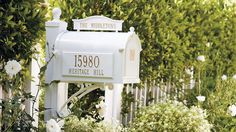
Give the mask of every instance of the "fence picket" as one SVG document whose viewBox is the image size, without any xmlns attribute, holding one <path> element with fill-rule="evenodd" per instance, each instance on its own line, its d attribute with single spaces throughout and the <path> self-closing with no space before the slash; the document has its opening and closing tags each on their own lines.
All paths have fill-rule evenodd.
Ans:
<svg viewBox="0 0 236 132">
<path fill-rule="evenodd" d="M 140 107 L 149 105 L 150 104 L 154 104 L 159 102 L 163 102 L 167 99 L 170 99 L 171 94 L 174 94 L 174 96 L 179 97 L 183 96 L 183 92 L 184 93 L 186 88 L 191 87 L 188 83 L 188 85 L 183 84 L 180 89 L 177 89 L 175 85 L 170 81 L 168 82 L 164 82 L 163 79 L 159 82 L 153 81 L 152 86 L 151 84 L 149 88 L 146 81 L 142 89 L 132 84 L 126 86 L 125 89 L 125 91 L 128 95 L 130 91 L 134 97 L 134 102 L 133 102 L 130 104 L 129 113 L 122 117 L 122 121 L 123 125 L 127 125 L 130 121 L 132 121 L 135 116 L 135 111 L 137 111 Z M 153 100 L 149 102 L 150 99 L 152 99 Z"/>
</svg>

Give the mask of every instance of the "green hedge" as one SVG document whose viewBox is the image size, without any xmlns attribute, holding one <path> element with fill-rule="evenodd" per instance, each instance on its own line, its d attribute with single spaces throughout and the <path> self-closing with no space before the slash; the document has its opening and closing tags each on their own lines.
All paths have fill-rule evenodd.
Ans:
<svg viewBox="0 0 236 132">
<path fill-rule="evenodd" d="M 135 31 L 140 37 L 143 50 L 141 53 L 140 76 L 142 82 L 162 79 L 166 80 L 170 80 L 174 82 L 179 82 L 179 79 L 184 77 L 185 81 L 188 82 L 190 76 L 185 74 L 185 69 L 193 66 L 196 74 L 201 70 L 202 89 L 214 89 L 217 76 L 224 74 L 231 76 L 236 73 L 236 31 L 236 13 L 235 6 L 226 6 L 223 0 L 213 0 L 209 1 L 203 0 L 188 0 L 184 1 L 172 0 L 101 0 L 97 1 L 91 0 L 85 0 L 69 1 L 65 0 L 57 1 L 49 0 L 51 9 L 55 7 L 60 7 L 62 10 L 62 14 L 61 18 L 69 24 L 69 30 L 73 29 L 72 19 L 79 19 L 94 15 L 103 15 L 113 19 L 124 20 L 123 27 L 123 31 L 128 31 L 131 26 L 135 27 Z M 200 70 L 197 60 L 198 55 L 204 55 L 206 59 Z M 80 101 L 79 106 L 83 102 L 89 102 L 91 99 Z M 199 76 L 194 76 L 197 81 Z"/>
<path fill-rule="evenodd" d="M 141 80 L 152 80 L 160 78 L 178 80 L 184 73 L 185 68 L 188 68 L 192 66 L 197 66 L 196 59 L 198 55 L 205 55 L 207 59 L 206 72 L 205 76 L 211 76 L 215 78 L 217 75 L 228 74 L 232 75 L 236 70 L 236 40 L 235 38 L 236 34 L 235 30 L 236 24 L 236 16 L 234 7 L 226 7 L 223 1 L 212 0 L 211 2 L 203 2 L 203 0 L 186 1 L 166 0 L 148 1 L 150 0 L 106 0 L 96 1 L 90 0 L 86 1 L 81 0 L 77 1 L 51 1 L 51 7 L 59 6 L 62 10 L 62 18 L 67 22 L 69 22 L 69 29 L 72 29 L 72 19 L 77 18 L 82 18 L 94 15 L 102 15 L 116 19 L 124 20 L 123 31 L 128 31 L 130 26 L 134 26 L 138 35 L 141 39 L 143 50 L 141 54 Z M 207 42 L 211 44 L 211 47 L 206 47 Z"/>
<path fill-rule="evenodd" d="M 0 84 L 7 94 L 11 88 L 12 97 L 3 99 L 1 99 L 0 108 L 1 106 L 2 111 L 0 131 L 28 131 L 37 130 L 37 128 L 33 127 L 32 123 L 34 120 L 31 116 L 27 114 L 25 110 L 23 105 L 24 101 L 32 97 L 30 93 L 26 93 L 24 86 L 26 79 L 30 79 L 30 72 L 28 68 L 34 53 L 39 52 L 34 47 L 39 40 L 43 38 L 44 30 L 45 16 L 47 11 L 45 5 L 39 3 L 44 1 L 42 0 L 0 0 Z M 4 68 L 9 60 L 15 60 L 20 63 L 22 70 L 11 78 L 7 74 Z"/>
<path fill-rule="evenodd" d="M 14 59 L 18 60 L 23 59 L 27 59 L 31 58 L 33 53 L 37 51 L 34 51 L 36 50 L 31 48 L 35 45 L 40 36 L 41 37 L 44 31 L 44 29 L 45 15 L 47 10 L 44 10 L 44 8 L 39 2 L 44 0 L 1 0 L 0 3 L 0 17 L 1 21 L 0 26 L 1 24 L 0 33 L 1 31 L 0 40 L 0 53 L 1 61 L 7 61 L 10 59 Z"/>
</svg>

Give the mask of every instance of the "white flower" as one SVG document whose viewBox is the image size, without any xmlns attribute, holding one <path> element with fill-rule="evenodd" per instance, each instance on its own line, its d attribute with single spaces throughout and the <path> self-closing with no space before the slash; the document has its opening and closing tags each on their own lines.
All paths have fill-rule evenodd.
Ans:
<svg viewBox="0 0 236 132">
<path fill-rule="evenodd" d="M 197 57 L 197 60 L 203 62 L 205 61 L 205 56 L 201 55 Z"/>
<path fill-rule="evenodd" d="M 183 100 L 183 104 L 187 105 L 187 100 Z"/>
<path fill-rule="evenodd" d="M 227 76 L 225 75 L 224 75 L 220 78 L 223 80 L 227 80 Z"/>
<path fill-rule="evenodd" d="M 190 89 L 193 89 L 195 86 L 195 82 L 196 84 L 195 80 L 191 79 L 190 82 L 189 86 L 190 84 Z"/>
<path fill-rule="evenodd" d="M 179 79 L 179 82 L 182 83 L 184 82 L 184 79 Z"/>
<path fill-rule="evenodd" d="M 189 69 L 185 69 L 186 74 L 191 75 L 193 75 L 193 71 Z"/>
<path fill-rule="evenodd" d="M 98 110 L 99 115 L 100 117 L 104 117 L 105 116 L 105 112 L 106 106 L 104 101 L 102 99 L 98 105 L 96 105 L 96 107 Z"/>
<path fill-rule="evenodd" d="M 233 79 L 236 80 L 236 73 L 234 76 L 233 74 Z"/>
<path fill-rule="evenodd" d="M 12 79 L 13 75 L 15 75 L 21 70 L 21 66 L 20 63 L 15 60 L 11 60 L 13 61 L 8 61 L 6 65 L 5 66 L 6 73 L 7 73 Z"/>
<path fill-rule="evenodd" d="M 20 108 L 22 111 L 25 109 L 25 105 L 23 104 L 22 105 L 21 103 Z"/>
<path fill-rule="evenodd" d="M 209 47 L 213 44 L 209 42 L 207 44 L 206 42 L 206 47 Z"/>
<path fill-rule="evenodd" d="M 53 119 L 49 119 L 51 120 L 47 121 L 46 126 L 46 131 L 49 132 L 60 132 L 61 131 L 60 128 L 59 124 Z"/>
<path fill-rule="evenodd" d="M 199 102 L 204 102 L 205 100 L 205 96 L 202 96 L 200 95 L 196 97 Z"/>
<path fill-rule="evenodd" d="M 105 99 L 105 97 L 103 96 L 101 96 L 98 98 L 104 101 Z"/>
<path fill-rule="evenodd" d="M 234 6 L 232 5 L 236 4 L 236 0 L 226 0 L 224 1 L 226 6 Z"/>
<path fill-rule="evenodd" d="M 232 105 L 228 107 L 228 111 L 231 116 L 236 116 L 236 105 Z"/>
</svg>

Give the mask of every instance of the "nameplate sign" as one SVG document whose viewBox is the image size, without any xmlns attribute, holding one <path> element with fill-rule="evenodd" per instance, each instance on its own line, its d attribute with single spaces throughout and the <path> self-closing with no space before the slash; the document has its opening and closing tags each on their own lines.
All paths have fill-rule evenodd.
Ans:
<svg viewBox="0 0 236 132">
<path fill-rule="evenodd" d="M 74 29 L 79 31 L 80 30 L 98 30 L 115 31 L 122 31 L 122 26 L 123 20 L 114 20 L 104 16 L 90 16 L 92 17 L 88 17 L 83 19 L 73 19 L 74 27 Z"/>
<path fill-rule="evenodd" d="M 97 77 L 108 78 L 112 78 L 113 72 L 113 54 L 111 53 L 103 53 L 77 52 L 64 52 L 62 58 L 62 72 L 63 76 L 71 76 L 90 77 Z"/>
</svg>

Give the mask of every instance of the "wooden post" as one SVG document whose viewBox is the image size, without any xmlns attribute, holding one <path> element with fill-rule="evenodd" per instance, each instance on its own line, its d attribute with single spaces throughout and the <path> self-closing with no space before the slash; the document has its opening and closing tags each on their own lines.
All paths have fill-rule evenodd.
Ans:
<svg viewBox="0 0 236 132">
<path fill-rule="evenodd" d="M 113 89 L 109 88 L 106 84 L 105 87 L 105 107 L 106 105 L 105 110 L 106 108 L 105 113 L 104 121 L 111 123 L 112 123 L 112 114 L 113 108 L 112 110 L 113 103 L 113 99 L 112 101 L 113 97 Z"/>
<path fill-rule="evenodd" d="M 113 103 L 112 108 L 113 106 L 112 120 L 112 124 L 115 125 L 119 125 L 121 122 L 121 115 L 120 117 L 121 113 L 120 115 L 121 111 L 122 97 L 121 95 L 123 90 L 123 84 L 113 84 Z"/>
<path fill-rule="evenodd" d="M 52 118 L 56 119 L 57 117 L 58 119 L 58 113 L 57 113 L 65 102 L 67 101 L 68 95 L 68 83 L 61 83 L 53 82 L 53 83 L 49 85 L 50 86 L 46 89 L 45 102 L 45 107 L 47 110 L 45 112 L 45 121 L 50 120 Z M 64 109 L 67 109 L 67 106 L 65 106 Z"/>
<path fill-rule="evenodd" d="M 37 62 L 38 61 L 34 59 L 33 58 L 29 67 L 30 69 L 31 79 L 30 77 L 27 81 L 26 79 L 26 84 L 25 91 L 31 93 L 32 96 L 34 96 L 33 99 L 30 99 L 26 100 L 25 104 L 25 108 L 26 112 L 34 118 L 33 126 L 38 127 L 38 114 L 39 114 L 37 110 L 39 109 L 39 95 L 40 97 L 39 90 L 39 83 L 40 81 L 39 76 L 40 68 Z"/>
<path fill-rule="evenodd" d="M 46 121 L 52 118 L 56 118 L 58 117 L 58 113 L 57 113 L 65 102 L 66 102 L 67 98 L 68 89 L 68 85 L 67 83 L 51 82 L 53 81 L 53 77 L 55 73 L 53 71 L 54 67 L 54 57 L 53 53 L 55 46 L 55 42 L 59 34 L 66 31 L 67 27 L 67 23 L 60 20 L 61 10 L 58 8 L 54 8 L 52 14 L 53 12 L 53 20 L 51 21 L 46 22 L 46 62 L 48 63 L 46 71 L 45 80 L 46 83 L 50 85 L 49 86 L 46 90 L 45 101 L 45 108 L 47 109 L 45 112 L 45 121 Z M 67 107 L 64 107 L 64 109 L 67 109 Z"/>
<path fill-rule="evenodd" d="M 122 96 L 121 96 L 123 88 L 123 84 L 113 84 L 113 88 L 111 89 L 109 89 L 106 85 L 105 90 L 105 104 L 106 106 L 105 119 L 104 119 L 105 121 L 110 123 L 115 126 L 120 124 L 121 122 L 121 117 L 120 113 L 121 113 Z"/>
</svg>

